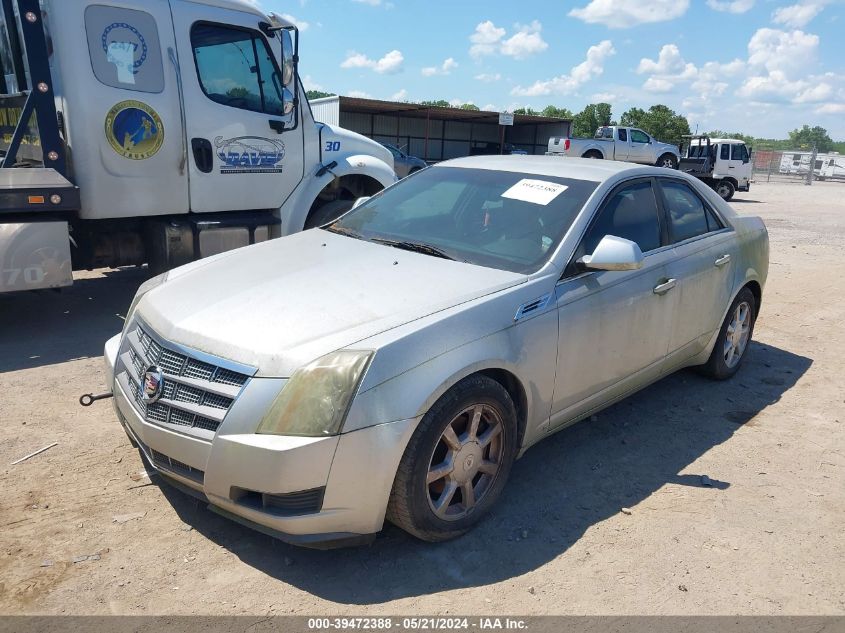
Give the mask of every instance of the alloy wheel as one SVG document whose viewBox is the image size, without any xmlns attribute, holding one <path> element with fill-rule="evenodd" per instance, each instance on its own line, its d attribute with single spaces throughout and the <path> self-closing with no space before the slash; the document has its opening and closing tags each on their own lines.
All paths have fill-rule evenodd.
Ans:
<svg viewBox="0 0 845 633">
<path fill-rule="evenodd" d="M 464 518 L 481 502 L 489 491 L 501 468 L 503 457 L 502 418 L 494 408 L 485 404 L 476 404 L 463 410 L 447 424 L 435 446 L 429 465 L 426 481 L 427 495 L 430 507 L 436 516 L 443 520 L 454 521 Z"/>
<path fill-rule="evenodd" d="M 745 351 L 750 337 L 751 323 L 751 310 L 750 305 L 746 302 L 741 302 L 736 306 L 731 320 L 726 330 L 723 351 L 725 363 L 728 368 L 733 368 L 739 363 Z"/>
</svg>

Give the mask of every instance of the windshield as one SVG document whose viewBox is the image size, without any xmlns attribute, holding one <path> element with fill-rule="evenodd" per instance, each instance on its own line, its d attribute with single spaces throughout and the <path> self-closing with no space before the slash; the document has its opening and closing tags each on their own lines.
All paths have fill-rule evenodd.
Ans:
<svg viewBox="0 0 845 633">
<path fill-rule="evenodd" d="M 328 230 L 368 240 L 488 267 L 514 272 L 529 273 L 538 270 L 547 260 L 599 183 L 565 178 L 489 170 L 448 167 L 435 167 L 421 171 L 373 197 L 329 226 Z"/>
</svg>

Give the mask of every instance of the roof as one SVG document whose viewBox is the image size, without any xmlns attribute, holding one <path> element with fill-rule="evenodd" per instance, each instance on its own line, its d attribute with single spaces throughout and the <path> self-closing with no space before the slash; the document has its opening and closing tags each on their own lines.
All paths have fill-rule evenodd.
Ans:
<svg viewBox="0 0 845 633">
<path fill-rule="evenodd" d="M 405 117 L 483 123 L 493 123 L 498 124 L 499 112 L 468 110 L 460 108 L 431 106 L 404 102 L 395 102 L 364 98 L 341 96 L 333 96 L 320 99 L 311 100 L 311 104 L 317 104 L 339 99 L 341 110 L 368 114 L 391 115 L 400 114 Z M 558 124 L 571 122 L 570 120 L 554 117 L 517 114 L 513 116 L 515 125 L 530 124 Z"/>
<path fill-rule="evenodd" d="M 509 155 L 487 155 L 452 159 L 437 164 L 433 168 L 446 167 L 472 168 L 527 173 L 556 177 L 561 177 L 598 182 L 602 182 L 621 172 L 628 172 L 632 175 L 650 175 L 665 173 L 665 168 L 635 164 L 626 162 L 554 156 Z"/>
<path fill-rule="evenodd" d="M 186 0 L 192 3 L 206 5 L 221 8 L 251 13 L 265 18 L 268 16 L 263 11 L 256 6 L 255 2 L 251 2 L 247 0 Z"/>
</svg>

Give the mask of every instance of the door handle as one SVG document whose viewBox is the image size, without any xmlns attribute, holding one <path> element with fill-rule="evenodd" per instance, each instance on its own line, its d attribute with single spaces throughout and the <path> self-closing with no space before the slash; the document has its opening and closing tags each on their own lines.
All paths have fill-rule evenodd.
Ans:
<svg viewBox="0 0 845 633">
<path fill-rule="evenodd" d="M 664 282 L 659 284 L 653 288 L 653 292 L 659 295 L 663 295 L 676 286 L 677 280 L 672 277 Z"/>
<path fill-rule="evenodd" d="M 269 123 L 270 128 L 278 134 L 282 134 L 285 130 L 285 125 L 284 121 L 277 120 L 271 119 Z"/>
<path fill-rule="evenodd" d="M 730 262 L 731 258 L 730 254 L 725 254 L 716 259 L 714 263 L 716 267 L 720 267 Z"/>
<path fill-rule="evenodd" d="M 213 169 L 213 152 L 211 142 L 203 138 L 192 138 L 191 143 L 194 158 L 197 169 L 203 173 L 210 173 Z"/>
<path fill-rule="evenodd" d="M 728 166 L 729 169 L 735 169 L 735 166 Z"/>
</svg>

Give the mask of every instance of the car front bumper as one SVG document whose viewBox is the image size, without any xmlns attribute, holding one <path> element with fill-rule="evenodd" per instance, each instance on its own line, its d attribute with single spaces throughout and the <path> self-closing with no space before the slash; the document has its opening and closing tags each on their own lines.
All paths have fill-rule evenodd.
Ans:
<svg viewBox="0 0 845 633">
<path fill-rule="evenodd" d="M 294 544 L 322 548 L 356 544 L 369 540 L 381 529 L 394 476 L 406 444 L 417 423 L 414 419 L 379 424 L 336 436 L 314 438 L 257 434 L 252 432 L 283 382 L 275 379 L 253 379 L 245 388 L 210 441 L 174 431 L 143 419 L 121 381 L 114 379 L 114 368 L 120 345 L 118 336 L 106 345 L 107 376 L 111 379 L 116 414 L 125 431 L 138 446 L 150 466 L 186 491 L 208 501 L 210 509 L 236 521 Z"/>
</svg>

